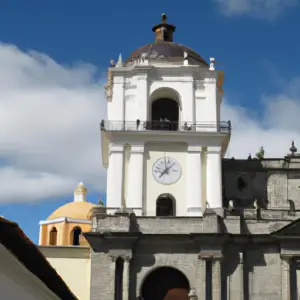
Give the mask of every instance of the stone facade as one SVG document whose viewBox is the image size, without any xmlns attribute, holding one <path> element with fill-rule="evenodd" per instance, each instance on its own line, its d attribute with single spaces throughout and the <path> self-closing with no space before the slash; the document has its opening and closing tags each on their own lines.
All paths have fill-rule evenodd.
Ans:
<svg viewBox="0 0 300 300">
<path fill-rule="evenodd" d="M 106 299 L 120 299 L 125 300 L 148 299 L 143 288 L 148 277 L 161 267 L 171 267 L 181 272 L 187 279 L 189 286 L 189 299 L 230 300 L 262 300 L 266 299 L 279 300 L 298 299 L 297 286 L 297 259 L 300 255 L 300 227 L 299 192 L 300 180 L 297 176 L 300 169 L 294 167 L 298 158 L 287 157 L 283 160 L 223 160 L 224 202 L 234 199 L 236 205 L 225 208 L 217 213 L 208 208 L 203 217 L 156 217 L 138 216 L 125 212 L 107 216 L 103 207 L 94 207 L 93 212 L 93 230 L 85 235 L 93 249 L 92 253 L 91 300 Z M 122 257 L 122 267 L 118 269 L 117 260 Z M 120 271 L 122 280 L 116 280 L 116 276 L 120 277 Z M 259 200 L 254 208 L 255 199 Z M 159 287 L 163 282 L 156 282 Z M 120 297 L 115 297 L 116 292 Z"/>
</svg>

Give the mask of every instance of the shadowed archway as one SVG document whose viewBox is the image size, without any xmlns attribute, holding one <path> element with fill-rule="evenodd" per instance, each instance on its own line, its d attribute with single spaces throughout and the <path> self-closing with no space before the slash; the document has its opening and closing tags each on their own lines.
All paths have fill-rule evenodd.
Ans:
<svg viewBox="0 0 300 300">
<path fill-rule="evenodd" d="M 163 194 L 159 196 L 156 201 L 156 216 L 163 217 L 168 217 L 175 216 L 176 214 L 176 201 L 174 197 L 169 194 Z"/>
<path fill-rule="evenodd" d="M 160 267 L 152 272 L 146 277 L 141 290 L 141 296 L 143 300 L 189 300 L 188 295 L 190 287 L 188 280 L 184 274 L 176 269 L 171 267 Z"/>
</svg>

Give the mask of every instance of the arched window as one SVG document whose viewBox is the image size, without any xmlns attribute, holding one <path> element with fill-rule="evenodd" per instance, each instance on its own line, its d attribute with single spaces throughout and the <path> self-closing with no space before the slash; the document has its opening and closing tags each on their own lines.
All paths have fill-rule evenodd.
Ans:
<svg viewBox="0 0 300 300">
<path fill-rule="evenodd" d="M 123 277 L 124 261 L 121 257 L 117 258 L 115 268 L 115 300 L 122 300 L 123 286 Z"/>
<path fill-rule="evenodd" d="M 156 205 L 156 215 L 159 216 L 175 216 L 176 212 L 175 204 L 175 200 L 171 195 L 167 194 L 163 194 L 157 198 Z"/>
<path fill-rule="evenodd" d="M 174 130 L 174 131 L 178 129 L 179 115 L 179 108 L 178 103 L 174 100 L 166 98 L 161 98 L 152 102 L 151 112 L 152 112 L 151 120 L 152 124 L 152 130 L 170 130 L 170 131 Z"/>
<path fill-rule="evenodd" d="M 49 244 L 53 246 L 57 245 L 57 231 L 56 227 L 53 227 L 50 232 L 49 237 Z"/>
<path fill-rule="evenodd" d="M 181 98 L 179 93 L 176 90 L 166 87 L 156 89 L 150 96 L 149 101 L 149 110 L 148 121 L 145 129 L 154 130 L 178 130 L 180 117 L 179 116 L 181 108 Z"/>
<path fill-rule="evenodd" d="M 72 232 L 72 245 L 77 246 L 81 245 L 80 244 L 80 239 L 82 232 L 81 228 L 79 227 L 75 227 Z"/>
</svg>

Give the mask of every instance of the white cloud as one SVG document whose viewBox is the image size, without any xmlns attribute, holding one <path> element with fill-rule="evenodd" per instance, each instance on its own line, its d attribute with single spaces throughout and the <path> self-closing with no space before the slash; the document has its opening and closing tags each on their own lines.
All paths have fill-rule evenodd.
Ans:
<svg viewBox="0 0 300 300">
<path fill-rule="evenodd" d="M 105 172 L 101 166 L 101 144 L 99 124 L 100 120 L 105 117 L 106 103 L 102 86 L 95 77 L 96 68 L 88 65 L 80 65 L 68 67 L 57 64 L 47 56 L 34 52 L 25 53 L 12 46 L 0 44 L 0 198 L 0 202 L 21 202 L 38 201 L 54 197 L 72 196 L 73 189 L 80 180 L 84 181 L 90 189 L 96 191 L 105 190 Z M 300 98 L 300 79 L 296 78 L 288 82 L 284 81 L 282 94 L 262 96 L 265 110 L 260 119 L 253 111 L 226 103 L 223 106 L 223 119 L 232 121 L 233 131 L 228 156 L 246 158 L 250 152 L 254 155 L 260 146 L 264 145 L 267 157 L 281 157 L 287 153 L 293 138 L 300 149 Z"/>
<path fill-rule="evenodd" d="M 260 146 L 264 146 L 265 152 L 265 157 L 279 158 L 284 156 L 289 153 L 289 149 L 293 139 L 300 152 L 300 93 L 295 93 L 297 83 L 300 79 L 293 79 L 292 84 L 288 84 L 286 88 L 282 94 L 262 96 L 261 100 L 263 105 L 263 113 L 258 116 L 252 110 L 231 105 L 225 102 L 222 113 L 223 117 L 232 121 L 233 130 L 229 149 L 228 150 L 227 157 L 247 158 L 249 152 L 254 156 Z"/>
<path fill-rule="evenodd" d="M 75 185 L 80 181 L 86 182 L 91 190 L 99 191 L 105 188 L 105 173 L 101 166 L 100 121 L 105 115 L 105 102 L 102 85 L 95 78 L 96 68 L 89 65 L 61 66 L 46 55 L 35 52 L 25 53 L 10 45 L 0 44 L 0 162 L 4 162 L 4 166 L 0 167 L 0 202 L 17 202 L 36 201 L 51 197 L 72 195 Z"/>
<path fill-rule="evenodd" d="M 249 15 L 264 19 L 271 21 L 278 17 L 284 10 L 284 9 L 293 7 L 298 4 L 298 0 L 213 0 L 218 3 L 223 14 L 229 17 L 233 16 L 244 15 Z"/>
</svg>

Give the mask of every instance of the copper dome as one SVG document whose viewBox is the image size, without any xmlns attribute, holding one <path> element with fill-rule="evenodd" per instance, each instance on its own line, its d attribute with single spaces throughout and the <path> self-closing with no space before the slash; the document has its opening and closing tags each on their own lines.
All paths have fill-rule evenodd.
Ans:
<svg viewBox="0 0 300 300">
<path fill-rule="evenodd" d="M 155 42 L 147 44 L 143 46 L 135 51 L 129 56 L 125 62 L 125 64 L 130 64 L 130 63 L 140 59 L 155 59 L 168 60 L 170 61 L 188 59 L 190 64 L 199 65 L 203 65 L 208 66 L 204 59 L 196 52 L 189 48 L 183 45 L 173 42 L 173 38 L 176 27 L 173 25 L 167 23 L 167 17 L 164 13 L 162 15 L 161 23 L 154 26 L 152 30 L 155 34 Z"/>
<path fill-rule="evenodd" d="M 155 41 L 157 42 L 147 44 L 138 49 L 131 54 L 126 60 L 125 64 L 127 64 L 141 58 L 159 59 L 170 60 L 183 59 L 186 52 L 188 58 L 191 64 L 198 64 L 208 66 L 206 62 L 198 53 L 191 49 L 183 45 L 177 43 L 166 41 Z"/>
</svg>

